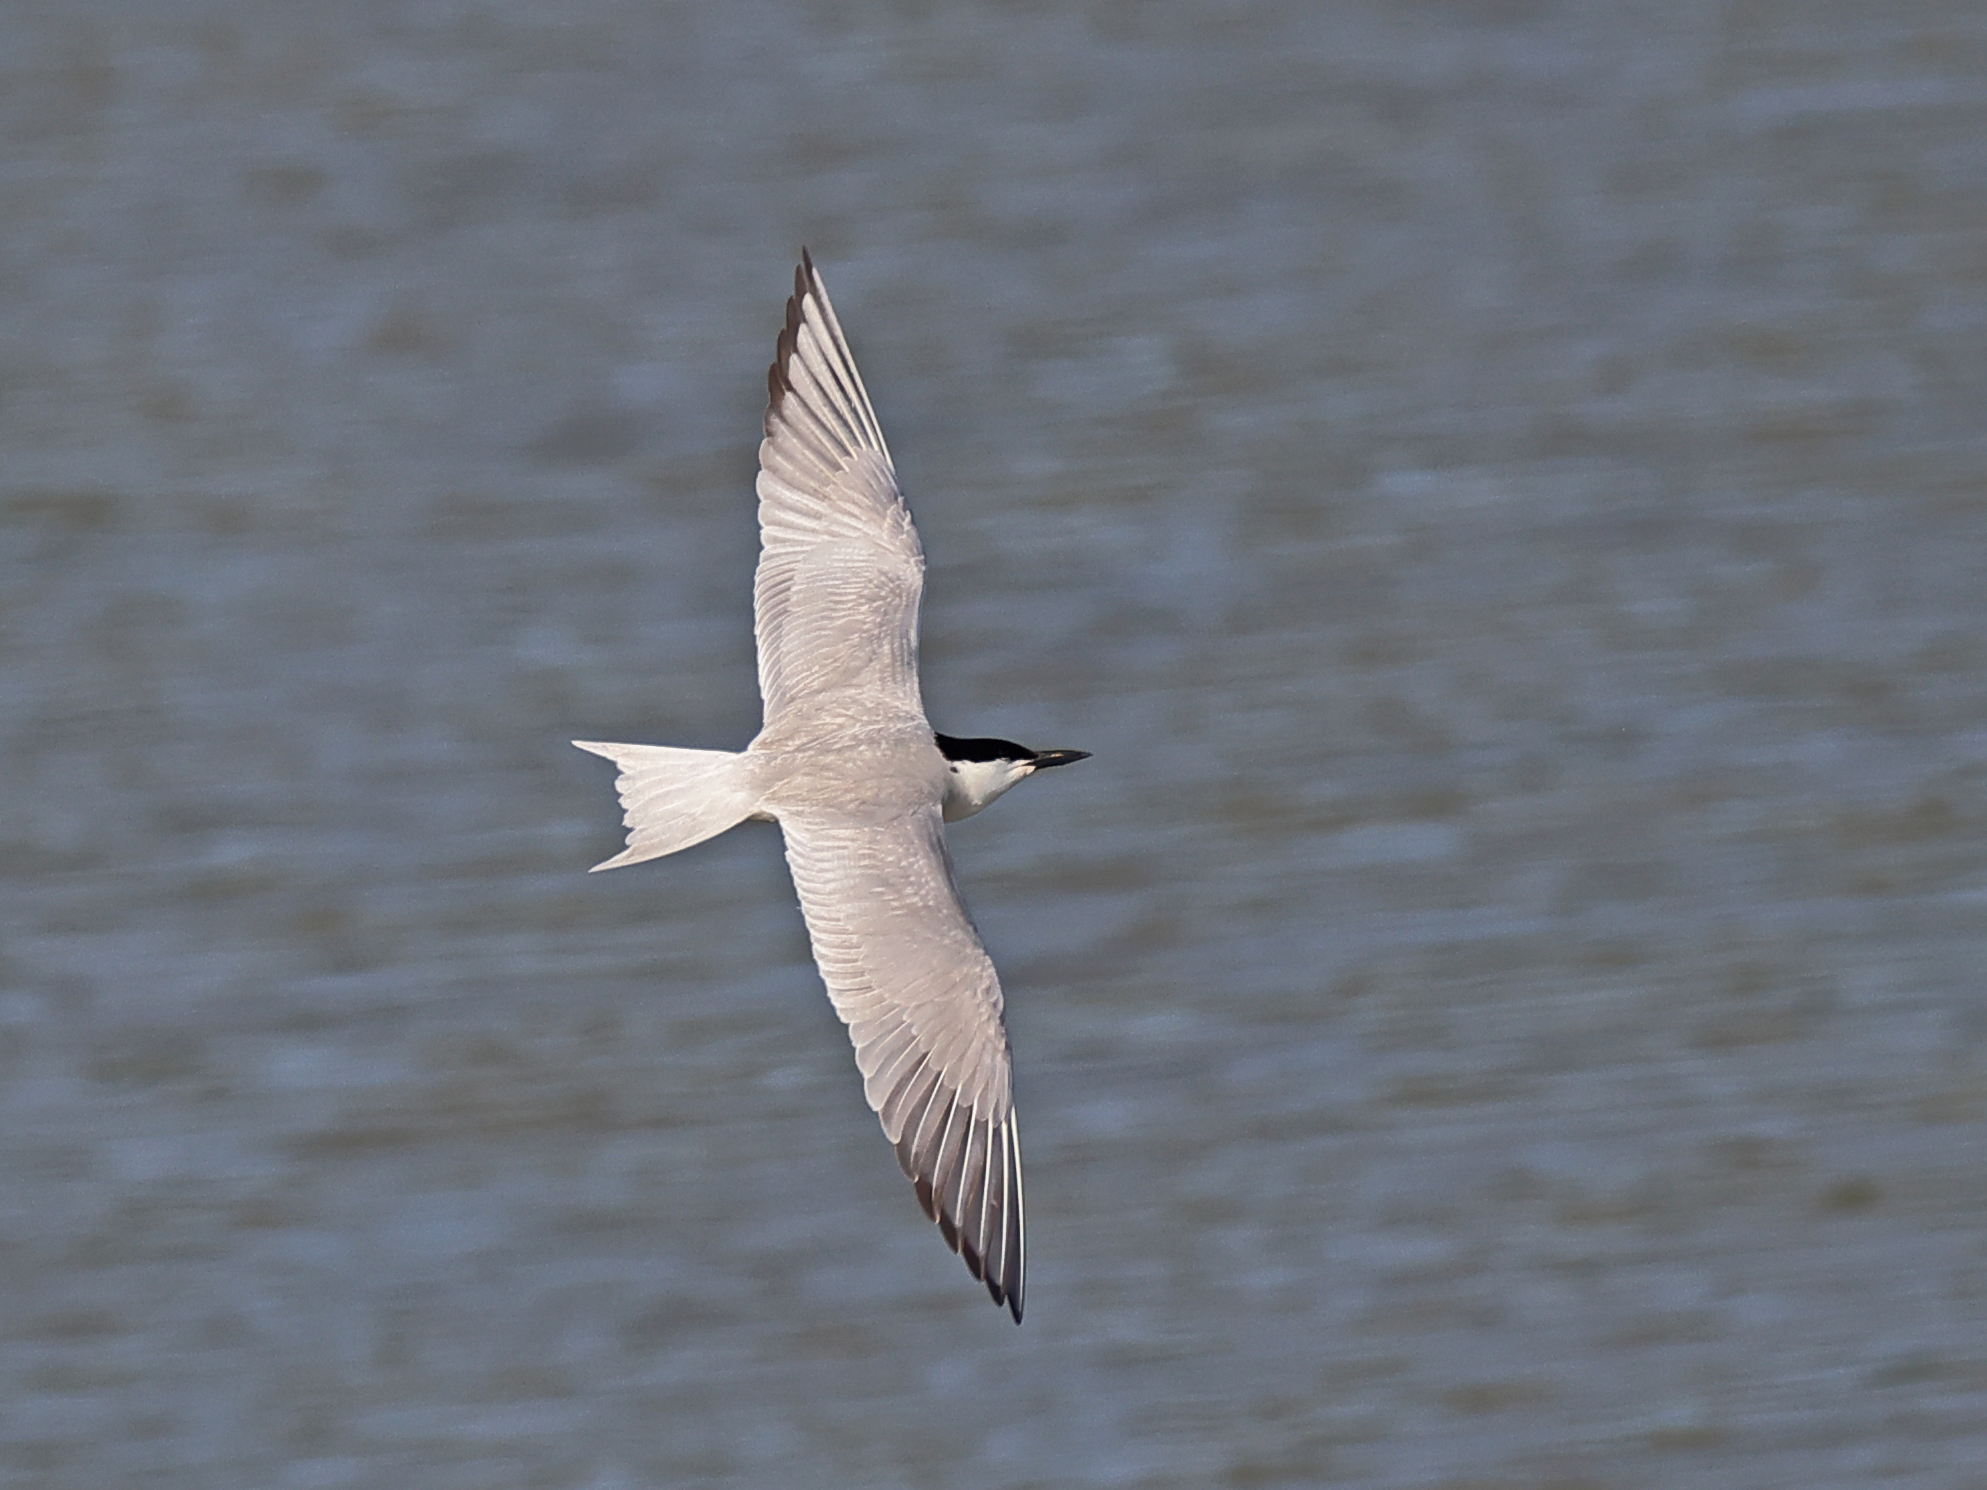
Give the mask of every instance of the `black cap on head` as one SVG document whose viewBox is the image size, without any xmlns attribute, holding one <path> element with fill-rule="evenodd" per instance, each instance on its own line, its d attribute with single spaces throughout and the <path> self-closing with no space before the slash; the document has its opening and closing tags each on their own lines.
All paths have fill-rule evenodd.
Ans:
<svg viewBox="0 0 1987 1490">
<path fill-rule="evenodd" d="M 935 738 L 942 755 L 948 760 L 986 762 L 1001 760 L 1023 761 L 1032 759 L 1036 753 L 1012 741 L 983 737 L 966 738 L 952 737 L 934 731 Z"/>
<path fill-rule="evenodd" d="M 1065 764 L 1088 757 L 1088 752 L 1065 750 L 1038 752 L 1012 741 L 989 737 L 952 737 L 934 731 L 935 738 L 942 755 L 949 761 L 970 761 L 981 762 L 1004 761 L 1028 762 L 1042 768 Z"/>
</svg>

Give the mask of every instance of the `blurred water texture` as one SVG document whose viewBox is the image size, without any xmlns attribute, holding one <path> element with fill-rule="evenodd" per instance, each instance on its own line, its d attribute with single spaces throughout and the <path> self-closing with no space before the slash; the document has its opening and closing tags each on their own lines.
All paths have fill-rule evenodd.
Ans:
<svg viewBox="0 0 1987 1490">
<path fill-rule="evenodd" d="M 1987 1461 L 1987 806 L 1987 155 L 1987 10 L 1967 4 L 855 0 L 76 4 L 0 9 L 0 897 L 0 1479 L 36 1487 L 1231 1486 L 1971 1486 Z M 810 962 L 774 830 L 752 827 L 656 866 L 587 878 L 618 841 L 608 773 L 572 736 L 737 748 L 757 727 L 749 632 L 756 418 L 791 260 L 804 240 L 824 267 L 893 443 L 931 556 L 924 665 L 938 727 L 1096 752 L 951 833 L 967 892 L 1007 984 L 1028 1148 L 1033 1264 L 1027 1325 L 1009 1326 L 922 1221 L 871 1116 Z"/>
</svg>

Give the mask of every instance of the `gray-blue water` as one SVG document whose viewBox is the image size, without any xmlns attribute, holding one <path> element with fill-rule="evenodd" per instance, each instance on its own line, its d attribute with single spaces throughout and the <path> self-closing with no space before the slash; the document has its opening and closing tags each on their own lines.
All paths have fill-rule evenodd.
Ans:
<svg viewBox="0 0 1987 1490">
<path fill-rule="evenodd" d="M 1958 3 L 865 3 L 72 3 L 0 7 L 0 1480 L 40 1490 L 764 1486 L 1968 1487 L 1987 1483 L 1987 422 L 1987 10 Z M 753 825 L 671 861 L 588 878 L 619 841 L 609 770 L 570 737 L 739 747 L 758 725 L 749 636 L 756 420 L 793 256 L 804 240 L 822 263 L 884 419 L 929 550 L 925 693 L 939 728 L 1096 752 L 951 831 L 966 890 L 1007 984 L 1029 1168 L 1030 1313 L 1015 1330 L 925 1224 L 872 1117 L 809 958 L 774 830 Z"/>
</svg>

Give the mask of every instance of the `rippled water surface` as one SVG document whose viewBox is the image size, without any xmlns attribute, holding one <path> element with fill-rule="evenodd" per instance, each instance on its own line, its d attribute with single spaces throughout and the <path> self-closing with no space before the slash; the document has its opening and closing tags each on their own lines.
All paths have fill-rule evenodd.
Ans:
<svg viewBox="0 0 1987 1490">
<path fill-rule="evenodd" d="M 81 3 L 0 10 L 0 1479 L 27 1487 L 1246 1486 L 1977 1486 L 1987 1458 L 1987 494 L 1987 12 L 1969 4 L 1135 3 Z M 775 830 L 755 824 L 670 861 L 588 878 L 618 842 L 608 772 L 572 736 L 736 748 L 757 728 L 749 633 L 756 419 L 793 252 L 805 240 L 823 265 L 891 437 L 929 549 L 925 693 L 939 728 L 1094 751 L 951 832 L 965 887 L 1007 984 L 1029 1163 L 1032 1279 L 1023 1328 L 996 1312 L 916 1212 L 810 964 Z"/>
</svg>

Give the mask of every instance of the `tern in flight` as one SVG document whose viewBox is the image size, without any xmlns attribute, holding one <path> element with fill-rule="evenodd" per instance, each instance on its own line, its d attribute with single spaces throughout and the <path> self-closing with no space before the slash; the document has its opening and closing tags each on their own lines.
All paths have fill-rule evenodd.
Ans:
<svg viewBox="0 0 1987 1490">
<path fill-rule="evenodd" d="M 835 1010 L 848 1028 L 868 1100 L 925 1210 L 975 1278 L 1020 1322 L 1025 1278 L 1021 1159 L 999 980 L 956 887 L 941 824 L 974 814 L 1034 772 L 1086 758 L 1081 750 L 1034 751 L 1005 740 L 936 734 L 923 712 L 917 668 L 918 616 L 924 576 L 923 551 L 876 417 L 820 277 L 804 250 L 771 370 L 757 485 L 762 546 L 755 581 L 755 636 L 765 723 L 743 753 L 580 741 L 573 743 L 616 763 L 628 847 L 596 868 L 611 869 L 678 852 L 749 819 L 778 821 L 816 961 Z"/>
</svg>

